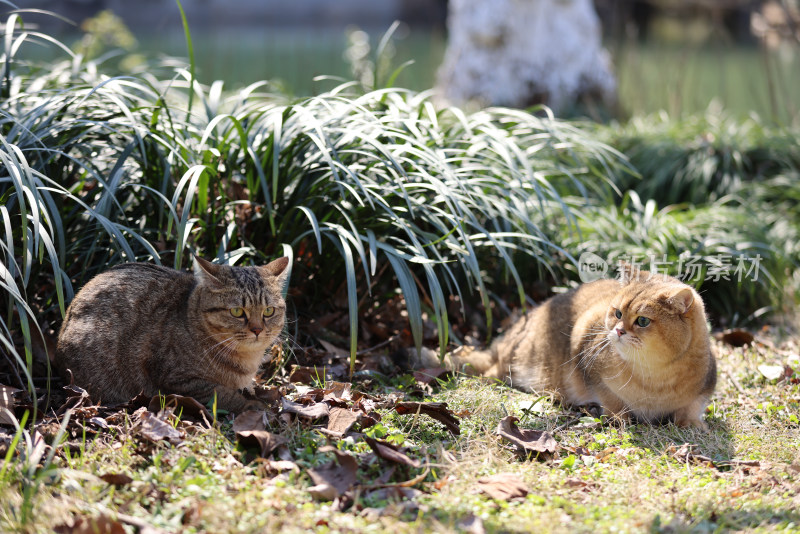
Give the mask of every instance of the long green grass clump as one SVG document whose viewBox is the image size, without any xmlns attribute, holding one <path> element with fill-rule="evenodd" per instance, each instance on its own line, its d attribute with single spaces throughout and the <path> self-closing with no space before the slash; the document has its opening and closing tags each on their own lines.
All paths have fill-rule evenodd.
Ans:
<svg viewBox="0 0 800 534">
<path fill-rule="evenodd" d="M 345 294 L 350 322 L 350 352 L 356 354 L 358 314 L 367 297 L 403 292 L 415 341 L 421 343 L 423 309 L 436 319 L 442 348 L 448 344 L 447 301 L 452 297 L 477 299 L 489 310 L 488 279 L 511 282 L 522 300 L 528 273 L 559 273 L 566 258 L 547 217 L 554 205 L 568 220 L 574 220 L 564 196 L 609 196 L 611 177 L 621 165 L 621 156 L 574 126 L 547 116 L 506 109 L 490 109 L 471 114 L 432 104 L 430 96 L 393 88 L 364 91 L 358 84 L 344 84 L 312 98 L 292 102 L 270 90 L 266 82 L 228 93 L 219 81 L 205 87 L 195 79 L 192 67 L 156 65 L 135 76 L 106 76 L 102 59 L 88 60 L 46 35 L 25 31 L 17 14 L 6 23 L 0 127 L 2 255 L 2 305 L 7 312 L 0 324 L 0 342 L 32 386 L 33 348 L 44 324 L 57 325 L 76 289 L 107 266 L 124 261 L 148 261 L 186 268 L 192 253 L 226 262 L 262 262 L 285 253 L 295 259 L 293 284 L 313 307 L 337 294 Z M 63 51 L 64 59 L 42 64 L 26 60 L 25 51 L 43 40 Z M 21 352 L 13 340 L 23 339 Z"/>
</svg>

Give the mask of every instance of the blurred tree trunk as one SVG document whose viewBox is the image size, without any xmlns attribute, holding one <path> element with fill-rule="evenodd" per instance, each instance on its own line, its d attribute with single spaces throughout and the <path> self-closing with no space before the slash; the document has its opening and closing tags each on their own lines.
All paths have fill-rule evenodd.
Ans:
<svg viewBox="0 0 800 534">
<path fill-rule="evenodd" d="M 616 82 L 611 70 L 610 59 L 601 45 L 601 27 L 591 0 L 450 0 L 448 18 L 449 42 L 444 61 L 438 72 L 438 91 L 447 101 L 456 104 L 500 105 L 518 107 L 545 104 L 557 111 L 570 107 L 583 100 L 614 106 Z"/>
</svg>

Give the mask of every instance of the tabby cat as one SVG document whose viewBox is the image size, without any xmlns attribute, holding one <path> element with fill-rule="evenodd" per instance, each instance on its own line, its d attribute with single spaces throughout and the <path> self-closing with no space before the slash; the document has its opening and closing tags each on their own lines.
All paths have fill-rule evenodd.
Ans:
<svg viewBox="0 0 800 534">
<path fill-rule="evenodd" d="M 205 404 L 216 394 L 219 408 L 237 412 L 262 406 L 260 402 L 248 399 L 239 391 L 250 386 L 268 348 L 276 341 L 284 326 L 285 304 L 281 295 L 288 278 L 288 258 L 280 258 L 262 267 L 233 267 L 214 264 L 197 257 L 192 272 L 184 272 L 150 264 L 136 263 L 119 265 L 93 278 L 73 299 L 60 331 L 55 358 L 56 367 L 64 378 L 86 389 L 92 398 L 110 404 L 125 402 L 140 393 L 148 395 L 175 393 L 193 397 Z"/>
<path fill-rule="evenodd" d="M 450 366 L 475 374 L 505 380 L 514 387 L 527 391 L 554 391 L 569 405 L 599 404 L 605 413 L 627 420 L 634 416 L 637 420 L 650 421 L 672 420 L 679 426 L 708 429 L 702 417 L 716 384 L 716 361 L 711 349 L 703 302 L 695 290 L 674 278 L 626 268 L 622 272 L 620 280 L 599 280 L 551 298 L 517 322 L 485 351 L 464 350 L 450 355 Z"/>
</svg>

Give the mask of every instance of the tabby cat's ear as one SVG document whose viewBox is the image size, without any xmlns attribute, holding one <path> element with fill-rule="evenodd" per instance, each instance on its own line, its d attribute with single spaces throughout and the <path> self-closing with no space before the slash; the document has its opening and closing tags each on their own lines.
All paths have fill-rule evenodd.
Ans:
<svg viewBox="0 0 800 534">
<path fill-rule="evenodd" d="M 683 287 L 668 296 L 668 302 L 681 314 L 685 314 L 691 307 L 694 301 L 694 293 L 692 289 L 688 287 Z"/>
<path fill-rule="evenodd" d="M 207 281 L 215 285 L 222 285 L 222 283 L 218 277 L 220 273 L 221 266 L 208 261 L 198 256 L 194 256 L 193 269 L 196 279 Z"/>
<path fill-rule="evenodd" d="M 288 280 L 289 273 L 289 269 L 287 269 L 289 262 L 289 257 L 282 257 L 267 264 L 259 268 L 264 276 L 277 277 L 282 287 L 285 287 Z"/>
</svg>

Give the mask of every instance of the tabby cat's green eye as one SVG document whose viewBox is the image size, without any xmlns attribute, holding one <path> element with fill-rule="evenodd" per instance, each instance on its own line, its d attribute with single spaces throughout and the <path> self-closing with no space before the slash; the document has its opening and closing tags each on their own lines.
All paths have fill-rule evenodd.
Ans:
<svg viewBox="0 0 800 534">
<path fill-rule="evenodd" d="M 643 316 L 639 316 L 636 321 L 636 324 L 641 327 L 647 327 L 651 322 L 652 321 L 648 318 Z"/>
<path fill-rule="evenodd" d="M 234 307 L 236 308 L 231 308 L 230 311 L 231 315 L 237 318 L 239 318 L 243 317 L 244 313 L 244 309 L 240 307 Z"/>
<path fill-rule="evenodd" d="M 622 314 L 621 310 L 617 309 L 616 311 L 615 309 L 615 316 L 617 319 L 621 319 L 622 318 Z"/>
<path fill-rule="evenodd" d="M 275 312 L 275 308 L 270 306 L 270 307 L 265 308 L 263 315 L 265 317 L 271 317 Z"/>
</svg>

